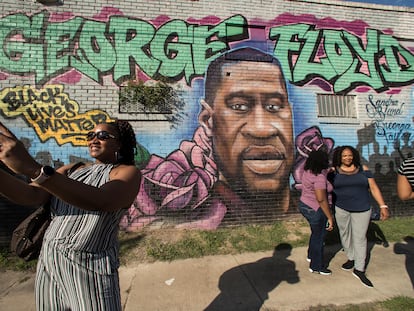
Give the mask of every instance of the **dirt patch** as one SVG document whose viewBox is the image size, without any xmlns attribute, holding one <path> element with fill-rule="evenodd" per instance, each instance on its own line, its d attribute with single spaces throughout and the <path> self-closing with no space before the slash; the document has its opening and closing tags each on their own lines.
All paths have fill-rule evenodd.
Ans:
<svg viewBox="0 0 414 311">
<path fill-rule="evenodd" d="M 149 263 L 157 261 L 152 256 L 148 255 L 149 251 L 164 255 L 171 251 L 176 252 L 168 248 L 172 245 L 177 244 L 185 240 L 190 242 L 184 246 L 188 250 L 185 252 L 190 253 L 191 243 L 200 239 L 199 230 L 177 229 L 171 226 L 165 226 L 165 224 L 160 224 L 147 227 L 136 232 L 120 232 L 121 259 L 121 264 L 126 265 L 130 265 L 140 263 Z M 216 251 L 221 254 L 237 253 L 241 249 L 249 249 L 249 246 L 243 245 L 244 240 L 251 240 L 252 233 L 250 229 L 242 227 L 229 228 L 225 241 L 221 246 L 216 248 Z M 285 242 L 294 242 L 302 240 L 306 240 L 310 232 L 309 225 L 302 219 L 292 219 L 283 222 L 284 226 L 284 231 L 288 233 L 287 238 L 285 234 Z M 269 243 L 267 235 L 262 235 L 256 242 L 263 245 Z M 214 236 L 211 241 L 203 239 L 200 243 L 215 243 Z M 218 232 L 218 240 L 222 236 L 223 232 Z M 259 242 L 260 238 L 265 239 Z M 178 254 L 171 254 L 173 256 Z"/>
<path fill-rule="evenodd" d="M 185 237 L 188 237 L 191 233 L 191 231 L 180 229 L 149 226 L 136 232 L 120 232 L 119 238 L 120 242 L 121 260 L 121 264 L 126 265 L 141 263 L 148 263 L 157 261 L 154 258 L 148 255 L 148 250 L 149 244 L 159 243 L 160 244 L 173 244 L 178 242 Z"/>
<path fill-rule="evenodd" d="M 288 221 L 284 223 L 284 224 L 288 232 L 287 240 L 292 241 L 297 241 L 303 239 L 304 236 L 306 236 L 310 235 L 310 227 L 306 225 L 305 226 L 303 221 Z"/>
</svg>

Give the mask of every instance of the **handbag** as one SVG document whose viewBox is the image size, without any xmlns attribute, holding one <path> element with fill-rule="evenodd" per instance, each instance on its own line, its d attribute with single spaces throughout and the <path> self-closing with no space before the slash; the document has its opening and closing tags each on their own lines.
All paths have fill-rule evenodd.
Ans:
<svg viewBox="0 0 414 311">
<path fill-rule="evenodd" d="M 38 258 L 42 244 L 44 235 L 51 221 L 50 212 L 50 198 L 47 203 L 39 207 L 16 227 L 12 234 L 10 248 L 11 246 L 11 251 L 19 257 L 27 261 L 33 260 Z"/>
<path fill-rule="evenodd" d="M 38 258 L 42 245 L 44 235 L 51 221 L 50 208 L 51 198 L 47 202 L 38 208 L 18 225 L 14 231 L 13 231 L 10 245 L 11 251 L 19 257 L 27 261 L 33 260 Z M 84 164 L 83 162 L 77 162 L 65 173 L 68 175 Z"/>
</svg>

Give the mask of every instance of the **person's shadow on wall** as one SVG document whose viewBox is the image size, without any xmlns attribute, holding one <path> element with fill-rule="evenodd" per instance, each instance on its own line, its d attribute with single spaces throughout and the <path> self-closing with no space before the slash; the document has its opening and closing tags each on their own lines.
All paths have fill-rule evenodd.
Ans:
<svg viewBox="0 0 414 311">
<path fill-rule="evenodd" d="M 282 243 L 276 246 L 272 257 L 267 257 L 254 262 L 241 265 L 233 268 L 223 273 L 219 280 L 219 284 L 220 294 L 203 310 L 208 311 L 235 310 L 240 311 L 244 310 L 249 311 L 259 310 L 263 304 L 268 298 L 268 293 L 278 286 L 283 280 L 291 284 L 299 282 L 298 272 L 293 261 L 287 259 L 291 254 L 292 247 L 290 244 Z"/>
<path fill-rule="evenodd" d="M 406 256 L 405 261 L 406 269 L 411 281 L 413 289 L 414 287 L 414 237 L 410 236 L 406 236 L 404 239 L 405 243 L 396 243 L 394 246 L 394 253 L 397 254 L 403 254 Z"/>
</svg>

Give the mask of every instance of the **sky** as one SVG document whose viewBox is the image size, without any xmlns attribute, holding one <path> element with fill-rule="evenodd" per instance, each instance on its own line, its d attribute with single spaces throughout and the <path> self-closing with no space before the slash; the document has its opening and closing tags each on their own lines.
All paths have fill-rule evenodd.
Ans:
<svg viewBox="0 0 414 311">
<path fill-rule="evenodd" d="M 414 0 L 343 0 L 346 1 L 353 2 L 370 3 L 374 4 L 391 5 L 399 6 L 412 7 L 413 9 L 414 5 Z"/>
</svg>

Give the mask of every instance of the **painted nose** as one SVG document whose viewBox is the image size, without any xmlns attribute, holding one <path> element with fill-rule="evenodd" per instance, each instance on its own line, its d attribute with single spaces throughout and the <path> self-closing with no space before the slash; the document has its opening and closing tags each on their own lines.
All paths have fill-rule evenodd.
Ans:
<svg viewBox="0 0 414 311">
<path fill-rule="evenodd" d="M 261 105 L 257 105 L 251 113 L 248 120 L 246 124 L 243 128 L 243 134 L 256 138 L 267 138 L 272 137 L 278 135 L 279 131 L 277 127 L 275 127 L 274 118 L 270 118 L 269 112 L 266 111 Z"/>
</svg>

